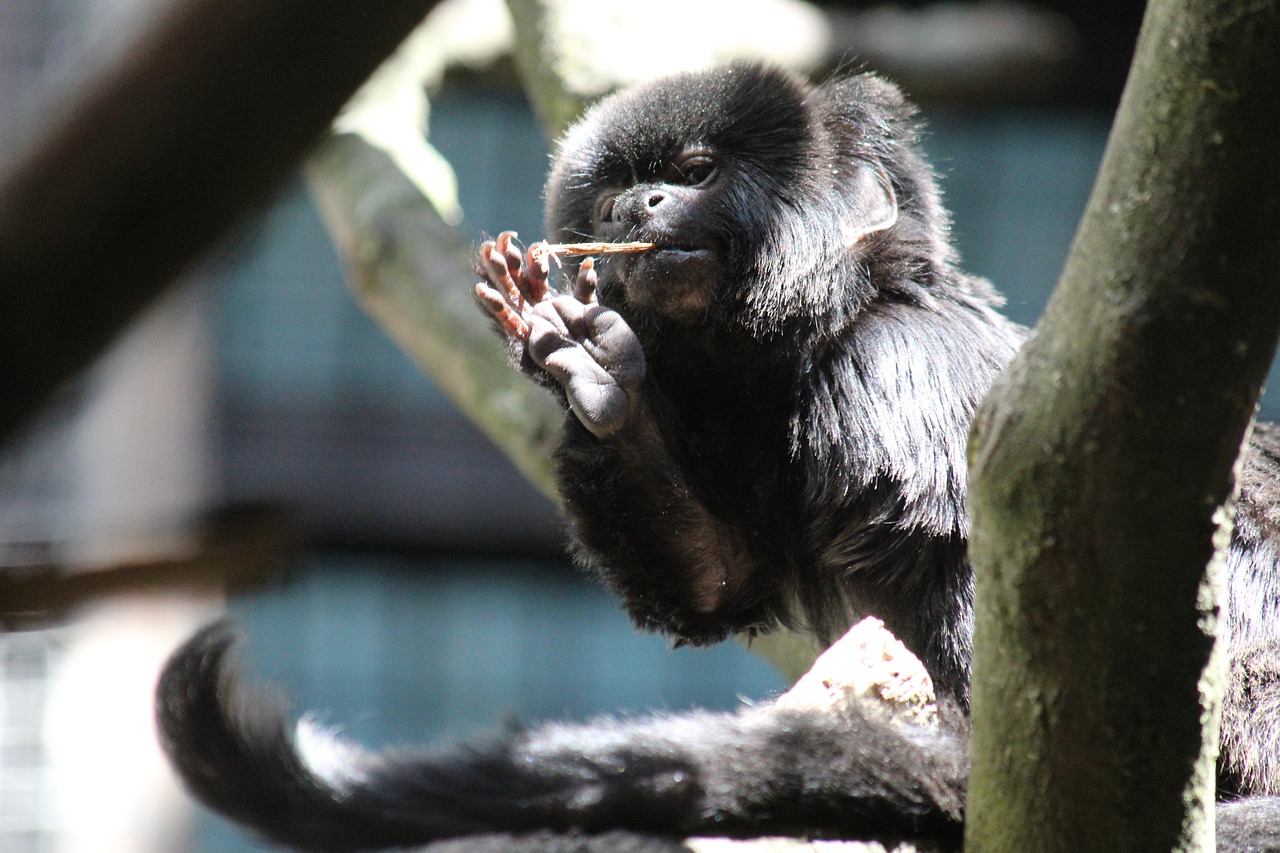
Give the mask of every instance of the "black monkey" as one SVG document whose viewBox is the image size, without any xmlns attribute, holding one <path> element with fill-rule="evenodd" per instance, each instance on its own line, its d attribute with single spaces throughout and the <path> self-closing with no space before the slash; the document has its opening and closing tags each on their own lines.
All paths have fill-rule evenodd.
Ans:
<svg viewBox="0 0 1280 853">
<path fill-rule="evenodd" d="M 841 837 L 920 836 L 959 846 L 968 771 L 966 724 L 972 629 L 973 573 L 967 559 L 965 442 L 974 408 L 1025 333 L 997 313 L 998 298 L 986 282 L 958 271 L 932 172 L 918 154 L 915 113 L 893 86 L 867 73 L 813 87 L 785 73 L 751 63 L 655 82 L 603 101 L 566 136 L 547 187 L 548 232 L 557 240 L 644 241 L 654 249 L 579 265 L 570 295 L 549 293 L 546 257 L 523 259 L 506 234 L 482 247 L 480 298 L 509 339 L 518 366 L 562 395 L 569 412 L 557 473 L 579 560 L 605 577 L 639 625 L 698 644 L 782 624 L 804 625 L 830 638 L 862 613 L 874 613 L 921 658 L 956 717 L 940 729 L 896 728 L 872 716 L 845 720 L 764 706 L 729 714 L 698 714 L 519 731 L 452 751 L 370 755 L 304 724 L 295 740 L 279 706 L 245 691 L 225 664 L 231 635 L 220 625 L 199 635 L 173 657 L 158 690 L 159 727 L 170 756 L 197 797 L 274 840 L 312 850 L 359 850 L 499 832 L 545 834 L 484 838 L 496 849 L 612 849 L 624 836 L 591 836 L 616 829 L 662 836 L 796 834 Z M 1232 689 L 1224 722 L 1222 782 L 1229 792 L 1280 795 L 1280 627 L 1276 569 L 1280 506 L 1280 431 L 1260 425 L 1246 454 L 1239 518 L 1230 557 Z M 1221 849 L 1280 849 L 1280 799 L 1258 798 L 1219 808 Z"/>
</svg>

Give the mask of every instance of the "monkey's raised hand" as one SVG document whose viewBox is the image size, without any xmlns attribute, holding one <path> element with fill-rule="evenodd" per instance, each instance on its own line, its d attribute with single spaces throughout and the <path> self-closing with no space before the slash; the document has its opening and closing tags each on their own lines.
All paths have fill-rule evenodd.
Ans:
<svg viewBox="0 0 1280 853">
<path fill-rule="evenodd" d="M 513 232 L 504 232 L 495 240 L 482 243 L 480 271 L 488 281 L 476 284 L 476 298 L 532 365 L 545 371 L 563 392 L 570 408 L 585 427 L 596 436 L 605 437 L 617 431 L 626 420 L 646 369 L 644 355 L 638 338 L 618 313 L 598 304 L 595 296 L 596 274 L 592 258 L 585 258 L 578 269 L 574 295 L 553 295 L 548 287 L 549 255 L 531 246 L 526 261 L 512 244 Z"/>
<path fill-rule="evenodd" d="M 549 260 L 547 255 L 529 251 L 527 269 L 518 249 L 512 242 L 516 236 L 514 231 L 501 232 L 496 240 L 486 240 L 481 245 L 477 272 L 488 280 L 476 285 L 475 292 L 483 308 L 492 316 L 509 338 L 521 342 L 528 341 L 529 327 L 526 317 L 533 307 L 549 297 L 547 282 L 549 273 Z"/>
</svg>

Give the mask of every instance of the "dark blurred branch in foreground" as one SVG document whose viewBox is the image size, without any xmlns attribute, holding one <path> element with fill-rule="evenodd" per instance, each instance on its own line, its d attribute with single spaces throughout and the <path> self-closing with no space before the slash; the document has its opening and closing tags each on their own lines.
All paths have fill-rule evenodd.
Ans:
<svg viewBox="0 0 1280 853">
<path fill-rule="evenodd" d="M 424 16 L 436 0 L 368 0 L 356 6 L 311 3 L 306 0 L 179 0 L 52 126 L 0 181 L 0 315 L 6 323 L 0 342 L 0 441 L 39 410 L 50 393 L 87 366 L 129 319 L 193 258 L 209 248 L 243 213 L 265 200 L 332 120 L 343 103 Z"/>
</svg>

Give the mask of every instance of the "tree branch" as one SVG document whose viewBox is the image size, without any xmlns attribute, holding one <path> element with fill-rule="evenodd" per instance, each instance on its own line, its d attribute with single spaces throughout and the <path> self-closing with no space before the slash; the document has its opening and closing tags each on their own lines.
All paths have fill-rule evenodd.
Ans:
<svg viewBox="0 0 1280 853">
<path fill-rule="evenodd" d="M 168 11 L 0 181 L 0 315 L 7 321 L 0 343 L 0 440 L 35 413 L 50 392 L 84 368 L 134 314 L 192 258 L 208 248 L 246 210 L 267 199 L 358 86 L 434 4 L 434 0 L 367 0 L 357 8 L 297 0 L 183 0 Z"/>
<path fill-rule="evenodd" d="M 1275 154 L 1280 115 L 1280 5 L 1274 2 L 1155 0 L 1149 6 L 1132 71 L 1098 179 L 1060 283 L 1035 334 L 983 404 L 971 444 L 972 551 L 979 583 L 974 690 L 974 765 L 966 848 L 974 850 L 1212 850 L 1213 754 L 1224 662 L 1213 644 L 1221 608 L 1221 546 L 1229 529 L 1232 469 L 1280 331 L 1280 161 Z"/>
<path fill-rule="evenodd" d="M 388 153 L 375 147 L 350 121 L 348 132 L 331 135 L 307 160 L 307 183 L 346 266 L 349 282 L 360 304 L 456 404 L 499 447 L 537 488 L 556 498 L 551 456 L 560 436 L 564 413 L 551 395 L 509 366 L 504 348 L 477 305 L 469 284 L 478 277 L 472 265 L 476 248 L 452 226 L 446 223 L 420 188 L 401 171 Z"/>
</svg>

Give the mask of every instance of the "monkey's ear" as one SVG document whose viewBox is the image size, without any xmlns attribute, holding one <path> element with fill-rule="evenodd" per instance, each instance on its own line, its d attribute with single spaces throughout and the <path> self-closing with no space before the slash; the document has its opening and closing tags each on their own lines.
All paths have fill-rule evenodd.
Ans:
<svg viewBox="0 0 1280 853">
<path fill-rule="evenodd" d="M 841 222 L 841 227 L 846 248 L 853 248 L 870 234 L 886 230 L 896 223 L 898 216 L 897 198 L 888 175 L 881 166 L 864 163 L 859 163 L 854 167 L 844 190 L 848 204 Z"/>
</svg>

